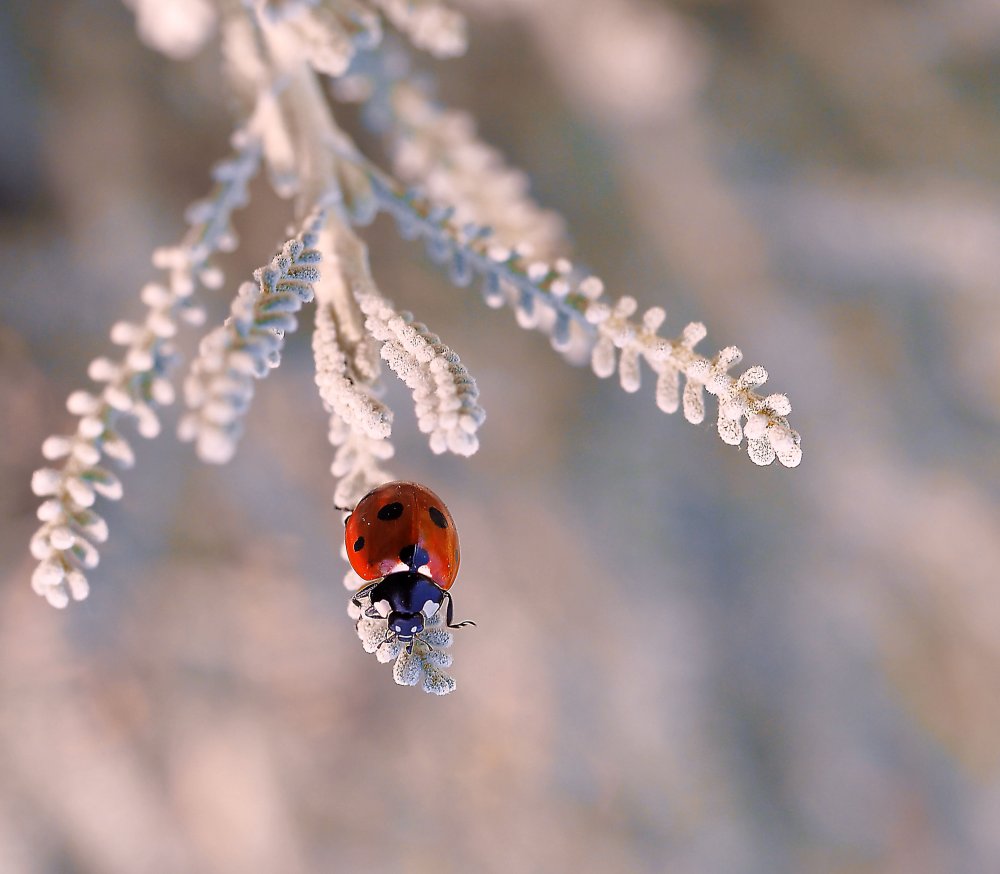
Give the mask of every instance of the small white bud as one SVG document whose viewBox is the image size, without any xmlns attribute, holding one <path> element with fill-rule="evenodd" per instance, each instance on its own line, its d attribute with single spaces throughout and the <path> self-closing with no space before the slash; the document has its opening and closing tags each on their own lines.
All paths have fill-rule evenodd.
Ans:
<svg viewBox="0 0 1000 874">
<path fill-rule="evenodd" d="M 133 399 L 129 392 L 119 385 L 109 384 L 105 389 L 102 396 L 109 406 L 120 412 L 128 412 L 131 408 L 133 404 Z"/>
<path fill-rule="evenodd" d="M 137 420 L 137 429 L 140 435 L 148 439 L 156 438 L 160 431 L 160 420 L 150 407 L 144 404 L 136 404 L 132 411 Z"/>
<path fill-rule="evenodd" d="M 42 503 L 36 511 L 36 515 L 39 520 L 45 522 L 51 522 L 61 518 L 63 514 L 63 509 L 62 505 L 58 500 L 50 498 Z"/>
<path fill-rule="evenodd" d="M 81 390 L 77 390 L 70 394 L 66 402 L 66 407 L 69 412 L 74 415 L 81 416 L 90 415 L 98 411 L 101 405 L 100 399 L 91 393 Z"/>
<path fill-rule="evenodd" d="M 75 569 L 67 573 L 65 581 L 71 595 L 74 600 L 79 601 L 86 599 L 89 593 L 89 586 L 86 576 L 80 571 Z"/>
<path fill-rule="evenodd" d="M 599 277 L 593 276 L 589 276 L 580 281 L 578 287 L 578 291 L 590 300 L 595 300 L 603 294 L 605 289 L 603 281 Z"/>
<path fill-rule="evenodd" d="M 167 380 L 163 378 L 157 378 L 152 381 L 151 388 L 151 396 L 153 401 L 161 406 L 169 406 L 175 401 L 175 391 L 173 385 Z"/>
<path fill-rule="evenodd" d="M 119 366 L 106 357 L 99 357 L 92 360 L 88 367 L 88 375 L 93 381 L 106 382 L 115 379 L 120 372 Z"/>
<path fill-rule="evenodd" d="M 765 466 L 771 464 L 774 460 L 776 456 L 775 451 L 768 440 L 765 438 L 749 438 L 747 442 L 747 451 L 750 458 L 756 465 Z"/>
<path fill-rule="evenodd" d="M 47 589 L 42 593 L 50 605 L 57 609 L 63 609 L 69 604 L 69 596 L 63 588 L 54 586 Z"/>
<path fill-rule="evenodd" d="M 169 306 L 174 300 L 173 296 L 166 287 L 158 283 L 147 283 L 141 290 L 140 295 L 141 299 L 144 304 L 152 309 L 163 309 Z"/>
<path fill-rule="evenodd" d="M 705 412 L 704 391 L 702 383 L 693 382 L 689 379 L 686 383 L 683 392 L 683 407 L 686 420 L 693 424 L 699 424 L 704 420 Z"/>
<path fill-rule="evenodd" d="M 50 436 L 42 443 L 42 453 L 45 458 L 51 460 L 57 460 L 70 454 L 72 447 L 72 443 L 71 439 L 61 436 Z"/>
<path fill-rule="evenodd" d="M 593 372 L 600 378 L 610 377 L 615 371 L 616 364 L 614 344 L 608 336 L 602 335 L 595 344 L 592 353 L 591 364 Z"/>
<path fill-rule="evenodd" d="M 153 356 L 151 351 L 148 347 L 142 346 L 137 346 L 130 349 L 126 355 L 125 362 L 128 368 L 137 373 L 142 373 L 150 370 L 153 366 Z"/>
<path fill-rule="evenodd" d="M 94 489 L 87 483 L 77 477 L 70 477 L 65 480 L 65 488 L 71 499 L 80 507 L 89 507 L 93 505 L 96 497 Z"/>
<path fill-rule="evenodd" d="M 618 364 L 620 384 L 624 391 L 633 393 L 639 390 L 641 382 L 639 358 L 639 352 L 635 345 L 630 345 L 623 349 L 620 355 Z"/>
<path fill-rule="evenodd" d="M 34 472 L 32 478 L 31 487 L 34 494 L 41 497 L 56 494 L 60 487 L 62 482 L 62 475 L 59 471 L 49 468 L 42 468 Z"/>
<path fill-rule="evenodd" d="M 767 417 L 758 413 L 749 415 L 744 431 L 748 439 L 760 439 L 765 437 L 769 421 Z"/>
<path fill-rule="evenodd" d="M 111 329 L 110 334 L 111 341 L 116 345 L 130 345 L 136 341 L 142 336 L 143 330 L 140 326 L 124 321 L 119 321 L 114 324 Z"/>
<path fill-rule="evenodd" d="M 658 377 L 656 391 L 656 402 L 659 409 L 666 413 L 675 413 L 679 407 L 680 397 L 679 371 L 676 367 L 665 366 Z"/>
<path fill-rule="evenodd" d="M 61 564 L 55 561 L 43 561 L 33 572 L 31 581 L 33 590 L 39 595 L 43 595 L 50 589 L 59 585 L 65 577 L 65 569 Z"/>
<path fill-rule="evenodd" d="M 105 424 L 101 418 L 94 416 L 84 416 L 78 424 L 77 431 L 78 436 L 84 441 L 92 441 L 101 436 L 105 429 Z"/>
<path fill-rule="evenodd" d="M 63 551 L 72 547 L 76 540 L 76 538 L 72 531 L 66 526 L 56 526 L 49 532 L 49 540 L 51 544 L 56 550 Z"/>
<path fill-rule="evenodd" d="M 717 424 L 717 429 L 721 439 L 728 445 L 738 445 L 742 442 L 743 434 L 739 419 L 727 418 L 720 415 Z"/>
</svg>

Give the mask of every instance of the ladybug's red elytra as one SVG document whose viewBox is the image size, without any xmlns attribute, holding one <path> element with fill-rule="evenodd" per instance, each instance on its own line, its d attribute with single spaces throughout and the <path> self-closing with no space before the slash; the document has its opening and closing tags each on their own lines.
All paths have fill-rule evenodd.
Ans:
<svg viewBox="0 0 1000 874">
<path fill-rule="evenodd" d="M 434 615 L 442 604 L 447 601 L 446 625 L 453 628 L 476 624 L 470 621 L 453 624 L 450 589 L 456 578 L 460 561 L 459 539 L 453 518 L 442 500 L 427 487 L 414 482 L 394 481 L 378 486 L 361 499 L 345 522 L 345 544 L 352 569 L 370 584 L 358 591 L 351 600 L 362 610 L 361 598 L 368 596 L 370 603 L 363 611 L 368 618 L 387 618 L 389 635 L 410 642 L 424 629 L 424 620 Z"/>
</svg>

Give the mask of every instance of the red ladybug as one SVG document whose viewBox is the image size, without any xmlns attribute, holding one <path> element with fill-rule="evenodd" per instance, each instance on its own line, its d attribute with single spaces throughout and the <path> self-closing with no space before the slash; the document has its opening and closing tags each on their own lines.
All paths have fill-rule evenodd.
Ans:
<svg viewBox="0 0 1000 874">
<path fill-rule="evenodd" d="M 444 503 L 433 491 L 418 483 L 395 481 L 377 487 L 361 499 L 346 521 L 345 540 L 348 557 L 355 572 L 370 584 L 359 590 L 351 600 L 362 610 L 361 598 L 368 596 L 370 603 L 363 613 L 370 618 L 386 618 L 390 635 L 411 643 L 424 627 L 424 620 L 434 615 L 447 599 L 446 625 L 453 628 L 476 624 L 469 621 L 453 624 L 452 601 L 449 591 L 457 575 L 460 559 L 459 541 L 453 518 Z"/>
</svg>

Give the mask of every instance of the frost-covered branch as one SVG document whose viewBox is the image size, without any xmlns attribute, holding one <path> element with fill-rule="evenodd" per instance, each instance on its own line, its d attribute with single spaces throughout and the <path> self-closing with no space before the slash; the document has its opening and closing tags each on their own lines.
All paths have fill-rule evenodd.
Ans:
<svg viewBox="0 0 1000 874">
<path fill-rule="evenodd" d="M 104 357 L 93 360 L 87 373 L 104 387 L 98 392 L 76 391 L 68 398 L 67 409 L 79 418 L 75 434 L 49 437 L 42 446 L 43 456 L 62 465 L 37 470 L 31 483 L 35 494 L 46 498 L 37 513 L 43 523 L 31 540 L 31 553 L 40 562 L 32 578 L 33 589 L 55 607 L 65 607 L 70 598 L 81 600 L 87 596 L 89 587 L 84 571 L 96 566 L 100 557 L 95 544 L 104 542 L 109 534 L 106 522 L 92 507 L 98 495 L 117 501 L 123 488 L 117 476 L 100 463 L 104 457 L 127 469 L 134 463 L 134 451 L 119 429 L 120 419 L 134 419 L 140 436 L 153 438 L 161 431 L 156 408 L 172 403 L 175 391 L 167 376 L 178 355 L 172 341 L 181 323 L 202 324 L 205 315 L 194 299 L 199 287 L 215 288 L 222 283 L 222 273 L 210 264 L 212 254 L 233 249 L 237 242 L 230 223 L 232 212 L 248 202 L 247 185 L 259 166 L 259 142 L 244 131 L 234 137 L 237 154 L 212 169 L 216 187 L 207 198 L 192 205 L 187 212 L 191 228 L 177 246 L 156 250 L 152 263 L 167 272 L 167 282 L 146 284 L 140 295 L 148 310 L 143 323 L 118 322 L 111 329 L 111 341 L 125 350 L 117 360 Z"/>
<path fill-rule="evenodd" d="M 263 378 L 280 363 L 285 335 L 295 331 L 298 325 L 296 314 L 304 303 L 313 300 L 315 283 L 319 277 L 320 252 L 315 247 L 324 218 L 323 211 L 318 211 L 307 220 L 300 234 L 285 244 L 269 265 L 254 271 L 255 282 L 245 282 L 240 287 L 225 323 L 208 334 L 202 341 L 184 384 L 185 401 L 191 412 L 181 419 L 177 433 L 182 440 L 195 442 L 198 455 L 203 461 L 221 464 L 231 459 L 243 430 L 243 421 L 252 399 L 254 380 Z"/>
<path fill-rule="evenodd" d="M 784 394 L 759 395 L 755 390 L 768 378 L 763 367 L 753 367 L 737 378 L 727 373 L 743 356 L 736 347 L 728 347 L 710 359 L 693 350 L 707 332 L 701 323 L 690 323 L 679 338 L 667 339 L 656 334 L 665 317 L 661 307 L 650 308 L 639 323 L 630 320 L 638 305 L 630 295 L 614 300 L 605 295 L 603 282 L 562 255 L 561 227 L 528 196 L 526 176 L 508 167 L 498 152 L 479 139 L 469 116 L 443 107 L 431 98 L 428 84 L 411 76 L 409 60 L 400 46 L 394 45 L 362 60 L 335 93 L 343 99 L 364 102 L 367 122 L 386 140 L 397 180 L 363 157 L 354 159 L 368 173 L 377 207 L 395 218 L 401 237 L 424 240 L 430 259 L 447 267 L 452 282 L 463 287 L 480 276 L 484 300 L 491 306 L 512 305 L 522 328 L 537 328 L 550 335 L 554 348 L 566 352 L 589 346 L 592 369 L 603 378 L 618 370 L 622 388 L 633 393 L 640 387 L 642 359 L 657 376 L 657 406 L 666 413 L 678 410 L 681 376 L 684 380 L 684 410 L 687 420 L 698 424 L 705 418 L 704 391 L 718 398 L 718 431 L 724 442 L 738 446 L 746 435 L 749 457 L 760 466 L 777 460 L 792 468 L 801 462 L 800 436 L 789 426 L 790 403 Z"/>
<path fill-rule="evenodd" d="M 635 392 L 640 386 L 640 360 L 644 359 L 658 376 L 657 404 L 665 412 L 676 411 L 671 388 L 683 374 L 686 378 L 684 407 L 686 420 L 697 423 L 704 419 L 704 390 L 719 399 L 719 434 L 726 443 L 739 446 L 746 432 L 749 458 L 759 465 L 767 465 L 775 459 L 792 468 L 801 462 L 800 436 L 788 426 L 789 402 L 783 394 L 761 395 L 753 390 L 768 378 L 765 369 L 754 366 L 738 379 L 728 375 L 728 370 L 743 358 L 737 347 L 728 347 L 710 360 L 692 348 L 706 335 L 703 324 L 691 323 L 679 339 L 669 340 L 656 334 L 665 317 L 660 307 L 651 308 L 640 324 L 629 319 L 638 306 L 630 295 L 613 301 L 604 295 L 604 283 L 563 258 L 550 262 L 534 259 L 518 250 L 496 245 L 490 228 L 474 224 L 458 225 L 452 207 L 435 203 L 418 189 L 406 189 L 366 159 L 355 160 L 369 173 L 372 193 L 379 208 L 395 218 L 400 235 L 408 239 L 423 239 L 430 259 L 447 267 L 452 283 L 466 287 L 477 275 L 482 281 L 482 295 L 490 306 L 513 305 L 520 326 L 544 330 L 557 350 L 573 349 L 582 335 L 592 347 L 591 360 L 595 374 L 608 377 L 618 368 L 622 387 Z M 616 362 L 614 349 L 622 351 Z"/>
</svg>

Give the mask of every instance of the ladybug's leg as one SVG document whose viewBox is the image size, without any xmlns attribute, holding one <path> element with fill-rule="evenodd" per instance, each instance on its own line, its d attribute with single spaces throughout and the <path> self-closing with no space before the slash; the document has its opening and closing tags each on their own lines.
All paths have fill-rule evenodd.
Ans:
<svg viewBox="0 0 1000 874">
<path fill-rule="evenodd" d="M 379 581 L 375 581 L 363 587 L 355 592 L 351 599 L 352 603 L 357 607 L 359 611 L 363 610 L 360 598 L 367 596 Z"/>
<path fill-rule="evenodd" d="M 453 624 L 453 602 L 450 592 L 444 591 L 444 596 L 447 601 L 446 616 L 446 625 L 450 628 L 459 628 L 467 626 L 476 626 L 475 622 L 471 620 L 466 620 L 456 624 Z"/>
</svg>

